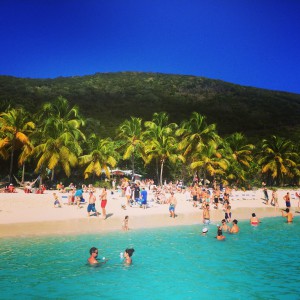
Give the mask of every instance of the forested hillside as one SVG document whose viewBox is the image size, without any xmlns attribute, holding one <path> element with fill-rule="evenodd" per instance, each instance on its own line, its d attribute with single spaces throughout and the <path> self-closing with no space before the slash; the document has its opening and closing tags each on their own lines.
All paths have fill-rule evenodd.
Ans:
<svg viewBox="0 0 300 300">
<path fill-rule="evenodd" d="M 54 79 L 36 79 L 18 78 L 7 76 L 0 76 L 0 110 L 4 111 L 9 105 L 15 106 L 20 104 L 33 113 L 37 111 L 42 103 L 54 100 L 57 96 L 62 96 L 69 100 L 71 104 L 77 104 L 82 115 L 87 118 L 93 118 L 101 122 L 103 136 L 115 134 L 115 128 L 125 119 L 131 116 L 140 117 L 144 120 L 149 120 L 154 112 L 166 111 L 170 116 L 170 120 L 179 123 L 184 119 L 188 119 L 193 111 L 206 115 L 209 123 L 216 123 L 218 131 L 222 136 L 235 132 L 242 132 L 252 139 L 273 134 L 284 136 L 294 139 L 298 136 L 300 125 L 300 95 L 241 86 L 221 81 L 201 77 L 152 73 L 146 73 L 124 72 L 125 73 L 99 73 L 90 76 L 76 77 L 62 77 Z"/>
</svg>

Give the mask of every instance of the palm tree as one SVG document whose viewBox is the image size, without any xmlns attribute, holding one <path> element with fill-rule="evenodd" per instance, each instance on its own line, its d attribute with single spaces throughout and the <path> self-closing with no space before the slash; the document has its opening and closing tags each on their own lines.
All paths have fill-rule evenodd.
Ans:
<svg viewBox="0 0 300 300">
<path fill-rule="evenodd" d="M 12 179 L 14 156 L 15 150 L 21 148 L 25 145 L 30 148 L 31 146 L 28 134 L 35 128 L 35 124 L 31 121 L 28 113 L 22 108 L 14 108 L 0 114 L 1 135 L 0 146 L 0 152 L 2 153 L 2 157 L 7 157 L 7 154 L 10 153 L 10 164 L 9 179 L 12 183 Z"/>
<path fill-rule="evenodd" d="M 179 150 L 183 151 L 183 155 L 186 159 L 189 166 L 194 160 L 195 155 L 200 151 L 204 145 L 211 144 L 212 147 L 216 147 L 220 139 L 217 133 L 216 128 L 216 124 L 207 124 L 206 117 L 202 115 L 197 112 L 193 112 L 189 120 L 182 122 L 180 127 L 176 132 L 177 137 L 178 136 L 182 138 L 178 145 Z M 198 178 L 200 178 L 200 168 L 195 168 Z"/>
<path fill-rule="evenodd" d="M 33 151 L 32 155 L 36 155 L 38 159 L 37 165 L 35 170 L 36 172 L 47 167 L 52 171 L 52 175 L 51 180 L 53 180 L 55 168 L 59 165 L 64 169 L 65 174 L 69 177 L 71 173 L 71 167 L 74 167 L 78 161 L 78 157 L 82 152 L 82 151 L 79 141 L 86 139 L 80 127 L 84 125 L 84 122 L 78 113 L 78 106 L 73 106 L 70 110 L 68 101 L 60 96 L 52 103 L 45 103 L 40 117 L 42 121 L 42 124 L 38 131 L 40 139 Z"/>
<path fill-rule="evenodd" d="M 219 137 L 216 130 L 216 124 L 212 124 L 208 125 L 206 121 L 206 117 L 196 112 L 193 112 L 190 119 L 187 121 L 182 122 L 180 128 L 176 131 L 176 135 L 182 137 L 182 139 L 178 146 L 180 150 L 184 150 L 183 155 L 186 157 L 193 156 L 195 152 L 199 150 L 205 144 L 215 142 L 213 143 L 217 143 Z"/>
<path fill-rule="evenodd" d="M 185 161 L 184 157 L 177 153 L 178 147 L 177 140 L 175 134 L 175 129 L 178 127 L 177 124 L 173 123 L 168 124 L 168 115 L 163 112 L 161 113 L 154 113 L 152 121 L 145 122 L 145 126 L 147 129 L 144 134 L 145 142 L 145 151 L 147 155 L 146 162 L 147 164 L 153 159 L 160 163 L 160 175 L 159 179 L 160 185 L 162 185 L 163 179 L 163 174 L 164 166 L 167 160 L 169 160 L 174 163 L 177 160 Z"/>
<path fill-rule="evenodd" d="M 295 147 L 291 141 L 286 139 L 281 138 L 274 135 L 269 139 L 264 139 L 262 142 L 262 150 L 258 157 L 259 157 L 258 163 L 261 167 L 262 173 L 273 179 L 277 185 L 283 185 L 286 177 L 291 178 L 295 175 L 292 172 L 293 168 L 295 168 L 299 159 L 299 154 L 295 151 Z"/>
<path fill-rule="evenodd" d="M 235 161 L 244 166 L 249 168 L 250 167 L 250 163 L 253 159 L 252 152 L 255 147 L 253 144 L 248 144 L 246 139 L 244 135 L 241 133 L 233 133 L 232 135 L 228 136 L 225 140 L 226 146 L 225 146 L 228 157 L 229 156 Z"/>
<path fill-rule="evenodd" d="M 229 163 L 227 159 L 222 157 L 221 151 L 219 150 L 217 145 L 213 143 L 209 143 L 205 145 L 201 145 L 201 149 L 198 151 L 196 151 L 192 158 L 193 160 L 190 166 L 193 171 L 201 172 L 203 175 L 203 181 L 205 185 L 206 183 L 207 174 L 211 176 L 222 175 L 227 168 Z"/>
<path fill-rule="evenodd" d="M 252 153 L 255 146 L 251 144 L 248 144 L 246 139 L 244 135 L 240 133 L 234 133 L 227 137 L 222 144 L 223 145 L 222 154 L 229 161 L 229 165 L 226 171 L 225 175 L 227 183 L 234 183 L 238 184 L 246 182 L 246 171 L 249 170 L 250 166 L 253 161 L 253 155 Z"/>
<path fill-rule="evenodd" d="M 94 134 L 92 134 L 88 142 L 90 141 L 89 145 L 92 145 L 91 150 L 88 154 L 79 157 L 79 165 L 88 165 L 84 171 L 84 178 L 87 179 L 91 174 L 100 176 L 103 169 L 105 172 L 107 177 L 110 177 L 110 173 L 109 166 L 114 168 L 117 162 L 116 158 L 119 156 L 115 150 L 115 143 L 108 138 L 106 139 L 100 139 Z"/>
<path fill-rule="evenodd" d="M 165 112 L 161 112 L 159 113 L 154 113 L 151 121 L 145 121 L 144 125 L 145 125 L 146 130 L 144 132 L 143 137 L 145 140 L 145 144 L 148 144 L 148 150 L 151 143 L 151 141 L 161 141 L 165 135 L 170 135 L 171 131 L 177 128 L 177 124 L 173 123 L 168 124 L 169 115 Z M 153 159 L 155 159 L 156 169 L 157 182 L 160 182 L 159 167 L 159 156 L 154 156 L 153 154 L 155 153 L 152 153 L 150 162 Z M 144 162 L 148 163 L 149 157 L 148 156 Z"/>
<path fill-rule="evenodd" d="M 118 137 L 121 139 L 120 143 L 122 145 L 118 148 L 124 150 L 123 159 L 126 160 L 131 158 L 132 168 L 132 176 L 134 179 L 135 169 L 135 155 L 143 156 L 144 150 L 144 143 L 142 138 L 143 134 L 142 127 L 142 118 L 131 117 L 129 120 L 125 120 L 121 125 L 120 124 Z"/>
</svg>

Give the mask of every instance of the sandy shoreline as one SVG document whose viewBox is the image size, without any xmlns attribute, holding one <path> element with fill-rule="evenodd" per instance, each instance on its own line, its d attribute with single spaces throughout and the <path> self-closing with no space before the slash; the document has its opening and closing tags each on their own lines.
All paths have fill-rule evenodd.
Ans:
<svg viewBox="0 0 300 300">
<path fill-rule="evenodd" d="M 21 190 L 17 192 L 12 194 L 0 193 L 0 238 L 7 237 L 21 237 L 47 235 L 65 235 L 88 234 L 97 233 L 102 234 L 112 231 L 121 231 L 122 221 L 125 215 L 129 215 L 129 226 L 132 230 L 142 228 L 149 228 L 198 224 L 202 226 L 202 210 L 192 207 L 192 201 L 186 201 L 184 196 L 178 192 L 176 196 L 178 203 L 176 208 L 177 218 L 173 219 L 169 217 L 167 204 L 157 204 L 145 210 L 140 208 L 128 208 L 124 210 L 120 207 L 126 200 L 116 193 L 110 197 L 107 206 L 107 212 L 108 216 L 106 220 L 95 216 L 87 217 L 86 204 L 80 210 L 75 206 L 64 205 L 60 208 L 53 208 L 53 191 L 46 191 L 44 195 L 26 194 Z M 240 220 L 245 220 L 250 218 L 252 212 L 255 212 L 259 218 L 268 217 L 276 217 L 281 216 L 281 209 L 286 207 L 282 196 L 288 191 L 278 191 L 279 208 L 275 208 L 269 205 L 264 205 L 262 190 L 254 192 L 239 192 L 238 197 L 232 197 L 231 205 L 233 218 Z M 219 223 L 224 217 L 224 212 L 220 207 L 218 210 L 211 208 L 211 218 L 212 222 Z M 297 210 L 298 200 L 294 197 L 295 191 L 290 190 L 292 201 L 293 211 Z M 96 195 L 97 199 L 96 206 L 97 210 L 100 211 L 100 206 L 98 196 L 101 192 L 97 190 Z M 61 194 L 57 193 L 62 201 L 65 201 L 67 194 Z M 88 195 L 84 194 L 85 199 L 88 199 Z M 271 191 L 268 196 L 271 197 Z M 247 197 L 253 197 L 248 200 Z"/>
</svg>

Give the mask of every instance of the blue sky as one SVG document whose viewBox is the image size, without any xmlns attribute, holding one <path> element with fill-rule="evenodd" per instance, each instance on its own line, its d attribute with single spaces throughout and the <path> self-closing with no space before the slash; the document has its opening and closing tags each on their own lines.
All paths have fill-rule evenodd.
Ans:
<svg viewBox="0 0 300 300">
<path fill-rule="evenodd" d="M 99 72 L 138 71 L 193 75 L 222 80 L 243 85 L 300 93 L 300 1 L 296 0 L 125 0 L 11 0 L 0 0 L 0 7 L 0 55 L 0 75 L 10 75 L 19 77 L 48 78 L 93 74 Z"/>
</svg>

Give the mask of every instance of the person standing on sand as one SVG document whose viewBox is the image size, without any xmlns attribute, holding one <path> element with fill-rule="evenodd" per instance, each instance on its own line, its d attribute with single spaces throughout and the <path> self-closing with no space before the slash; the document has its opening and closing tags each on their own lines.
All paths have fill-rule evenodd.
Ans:
<svg viewBox="0 0 300 300">
<path fill-rule="evenodd" d="M 99 197 L 100 197 L 101 203 L 102 215 L 103 219 L 106 219 L 106 213 L 107 197 L 107 190 L 105 186 L 102 191 L 102 192 Z"/>
<path fill-rule="evenodd" d="M 53 193 L 54 199 L 54 208 L 58 208 L 57 207 L 61 208 L 62 207 L 58 197 L 56 193 Z"/>
<path fill-rule="evenodd" d="M 210 215 L 209 208 L 209 204 L 206 204 L 203 208 L 203 223 L 205 224 L 209 224 L 210 222 Z"/>
<path fill-rule="evenodd" d="M 265 186 L 263 190 L 265 201 L 266 201 L 266 205 L 268 205 L 269 201 L 268 191 L 266 187 Z"/>
<path fill-rule="evenodd" d="M 177 204 L 177 200 L 174 195 L 174 192 L 171 192 L 171 196 L 169 198 L 167 202 L 169 205 L 169 209 L 170 217 L 175 218 L 175 209 Z"/>
<path fill-rule="evenodd" d="M 278 207 L 279 206 L 278 202 L 278 198 L 277 191 L 275 188 L 272 192 L 272 196 L 271 203 L 269 204 L 276 206 L 274 207 Z"/>
<path fill-rule="evenodd" d="M 128 224 L 129 220 L 129 216 L 125 216 L 124 220 L 123 221 L 122 227 L 123 231 L 128 231 L 129 229 L 129 225 Z"/>
<path fill-rule="evenodd" d="M 141 203 L 143 208 L 146 209 L 147 207 L 147 190 L 146 192 L 145 187 L 143 187 L 141 193 L 141 197 L 142 201 Z"/>
<path fill-rule="evenodd" d="M 127 202 L 128 203 L 126 203 L 128 207 L 130 205 L 131 191 L 132 193 L 130 185 L 128 182 L 126 182 L 125 193 L 126 198 Z"/>
<path fill-rule="evenodd" d="M 90 213 L 91 211 L 95 213 L 97 217 L 99 214 L 96 210 L 95 206 L 96 198 L 94 194 L 92 193 L 94 192 L 90 192 L 89 195 L 89 203 L 87 209 L 88 217 L 90 217 Z"/>
<path fill-rule="evenodd" d="M 287 192 L 285 196 L 282 198 L 284 199 L 286 204 L 286 208 L 290 208 L 291 207 L 290 198 L 289 192 Z"/>
<path fill-rule="evenodd" d="M 290 211 L 288 207 L 285 211 L 286 211 L 286 214 L 284 214 L 283 210 L 282 213 L 282 217 L 286 217 L 287 219 L 287 223 L 292 223 L 293 221 L 293 215 Z"/>
<path fill-rule="evenodd" d="M 300 206 L 300 192 L 298 193 L 296 192 L 295 194 L 298 199 L 298 209 Z"/>
<path fill-rule="evenodd" d="M 225 219 L 228 224 L 231 220 L 231 206 L 229 205 L 227 205 L 225 212 Z"/>
<path fill-rule="evenodd" d="M 239 222 L 235 219 L 232 221 L 233 225 L 231 229 L 230 228 L 230 233 L 238 233 L 239 232 L 239 228 L 237 224 Z"/>
<path fill-rule="evenodd" d="M 197 207 L 197 187 L 195 184 L 191 191 L 191 193 L 193 201 L 193 207 Z"/>
</svg>

